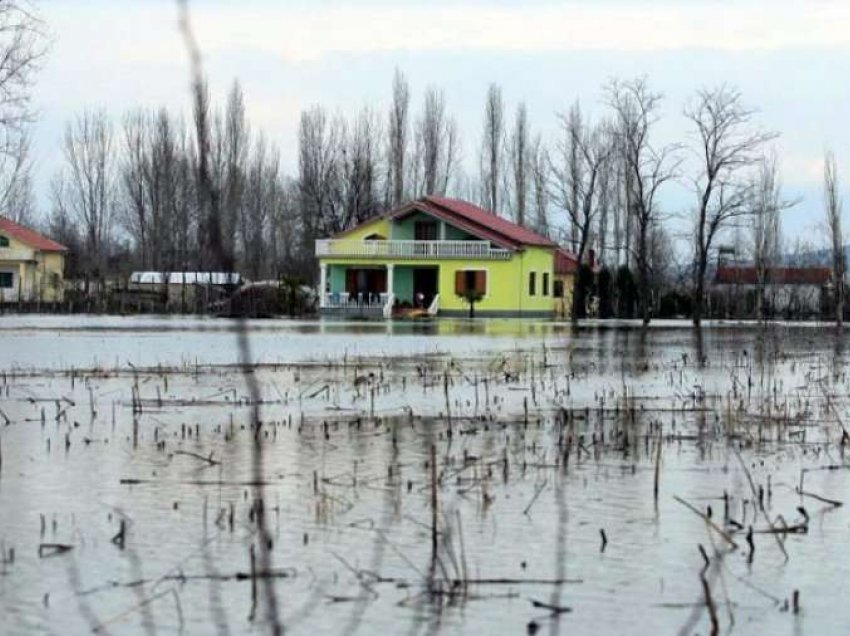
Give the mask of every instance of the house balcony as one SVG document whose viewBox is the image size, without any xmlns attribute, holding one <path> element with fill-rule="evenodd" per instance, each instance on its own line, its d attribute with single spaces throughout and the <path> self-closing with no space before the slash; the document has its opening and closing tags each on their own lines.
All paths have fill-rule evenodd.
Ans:
<svg viewBox="0 0 850 636">
<path fill-rule="evenodd" d="M 413 240 L 366 240 L 325 239 L 316 241 L 316 257 L 400 259 L 479 259 L 510 260 L 512 252 L 504 249 L 492 248 L 489 241 L 448 240 L 421 241 Z"/>
</svg>

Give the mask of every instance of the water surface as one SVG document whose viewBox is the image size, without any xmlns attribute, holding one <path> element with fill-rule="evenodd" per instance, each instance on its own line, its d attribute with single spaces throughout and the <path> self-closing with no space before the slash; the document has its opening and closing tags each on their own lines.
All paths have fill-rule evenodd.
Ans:
<svg viewBox="0 0 850 636">
<path fill-rule="evenodd" d="M 848 633 L 850 618 L 841 596 L 850 521 L 847 509 L 796 492 L 804 468 L 804 492 L 844 502 L 850 481 L 841 440 L 847 409 L 846 339 L 824 326 L 776 325 L 766 332 L 754 325 L 712 325 L 698 338 L 686 324 L 657 325 L 644 332 L 632 324 L 572 326 L 567 323 L 457 320 L 422 323 L 252 321 L 248 324 L 260 404 L 263 500 L 273 544 L 274 589 L 287 633 L 526 633 L 531 624 L 548 633 L 709 633 L 710 623 L 701 576 L 706 577 L 722 633 Z M 264 599 L 252 600 L 249 554 L 258 541 L 254 440 L 246 379 L 238 367 L 237 322 L 210 319 L 0 316 L 0 538 L 6 563 L 0 567 L 2 633 L 266 633 Z M 432 551 L 431 447 L 437 456 L 437 551 Z M 736 550 L 676 497 L 702 511 L 738 545 Z M 43 543 L 72 546 L 66 553 L 38 557 Z M 808 532 L 773 534 L 782 520 Z M 126 530 L 123 548 L 112 541 L 123 519 Z M 785 606 L 799 591 L 800 612 Z M 754 553 L 745 541 L 748 527 L 753 527 Z M 540 603 L 572 610 L 555 615 Z"/>
</svg>

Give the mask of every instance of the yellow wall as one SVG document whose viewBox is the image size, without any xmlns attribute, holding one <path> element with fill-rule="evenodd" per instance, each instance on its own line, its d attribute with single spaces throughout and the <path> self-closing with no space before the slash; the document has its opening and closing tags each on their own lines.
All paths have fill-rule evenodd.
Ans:
<svg viewBox="0 0 850 636">
<path fill-rule="evenodd" d="M 10 242 L 9 247 L 0 249 L 0 270 L 13 272 L 15 276 L 15 287 L 10 290 L 0 290 L 4 301 L 18 300 L 20 295 L 22 300 L 31 301 L 39 300 L 49 302 L 63 300 L 64 252 L 44 252 L 38 251 L 12 237 L 8 237 Z"/>
<path fill-rule="evenodd" d="M 555 312 L 558 317 L 570 317 L 572 310 L 572 303 L 575 281 L 575 274 L 563 274 L 555 277 L 563 282 L 563 298 L 555 298 Z"/>
<path fill-rule="evenodd" d="M 455 273 L 460 270 L 483 270 L 487 272 L 487 288 L 485 296 L 475 307 L 476 312 L 553 312 L 555 300 L 553 296 L 554 276 L 554 253 L 552 248 L 528 247 L 524 251 L 516 253 L 508 260 L 486 259 L 439 259 L 403 260 L 351 258 L 326 258 L 321 261 L 327 265 L 370 266 L 384 266 L 389 263 L 404 266 L 439 266 L 439 278 L 440 309 L 451 311 L 468 311 L 468 303 L 462 298 L 455 295 Z M 536 292 L 534 296 L 529 295 L 529 271 L 536 271 Z M 358 228 L 357 234 L 361 237 L 376 231 L 383 234 L 375 224 L 368 228 Z M 548 295 L 543 295 L 543 273 L 549 273 Z"/>
<path fill-rule="evenodd" d="M 390 227 L 389 222 L 386 218 L 378 217 L 361 225 L 346 233 L 336 238 L 339 240 L 361 241 L 371 234 L 378 234 L 382 236 L 386 239 L 390 239 Z"/>
<path fill-rule="evenodd" d="M 15 238 L 7 236 L 10 242 L 9 248 L 0 248 L 0 250 L 9 249 L 7 250 L 27 252 L 30 256 L 29 255 L 30 259 L 34 253 L 34 250 L 27 245 L 21 242 Z"/>
<path fill-rule="evenodd" d="M 56 252 L 43 252 L 39 254 L 40 258 L 38 269 L 37 287 L 40 299 L 48 302 L 63 300 L 64 277 L 64 253 Z"/>
</svg>

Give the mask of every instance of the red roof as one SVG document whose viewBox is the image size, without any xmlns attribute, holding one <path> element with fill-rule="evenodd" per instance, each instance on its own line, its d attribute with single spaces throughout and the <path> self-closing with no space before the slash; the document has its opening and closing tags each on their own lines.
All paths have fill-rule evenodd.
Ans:
<svg viewBox="0 0 850 636">
<path fill-rule="evenodd" d="M 5 217 L 0 216 L 0 233 L 17 240 L 36 250 L 48 252 L 61 252 L 68 251 L 66 247 L 32 230 L 14 222 Z"/>
<path fill-rule="evenodd" d="M 387 213 L 385 217 L 391 219 L 399 219 L 416 212 L 422 212 L 447 222 L 456 227 L 482 239 L 490 241 L 506 249 L 518 250 L 525 246 L 558 247 L 553 241 L 530 230 L 465 201 L 442 197 L 429 196 L 413 201 Z M 336 236 L 344 236 L 353 230 L 348 230 Z M 377 219 L 371 219 L 360 225 L 372 222 Z"/>
<path fill-rule="evenodd" d="M 579 265 L 577 257 L 573 254 L 562 248 L 558 248 L 555 252 L 554 267 L 554 271 L 556 275 L 561 275 L 574 273 L 578 271 Z"/>
<path fill-rule="evenodd" d="M 832 273 L 829 267 L 785 267 L 783 268 L 769 268 L 766 273 L 766 281 L 771 284 L 808 285 L 823 285 L 830 281 Z M 719 284 L 756 284 L 758 280 L 757 270 L 754 266 L 744 267 L 724 266 L 726 267 L 718 267 L 715 277 L 715 282 Z"/>
<path fill-rule="evenodd" d="M 555 243 L 548 238 L 470 203 L 460 200 L 441 197 L 428 196 L 424 201 L 427 206 L 433 209 L 435 206 L 482 228 L 501 236 L 507 243 L 513 243 L 517 246 L 531 246 L 558 247 Z M 500 243 L 499 239 L 493 242 Z"/>
</svg>

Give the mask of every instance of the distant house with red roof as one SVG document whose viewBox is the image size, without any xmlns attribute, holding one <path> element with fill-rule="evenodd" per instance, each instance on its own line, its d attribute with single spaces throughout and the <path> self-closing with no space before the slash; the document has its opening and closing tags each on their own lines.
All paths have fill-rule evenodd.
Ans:
<svg viewBox="0 0 850 636">
<path fill-rule="evenodd" d="M 759 285 L 759 272 L 756 267 L 749 265 L 720 265 L 716 270 L 713 282 L 714 291 L 741 296 L 757 294 L 761 290 L 769 310 L 774 313 L 799 316 L 819 314 L 827 293 L 832 289 L 832 270 L 828 267 L 774 267 L 766 269 L 763 273 L 763 281 Z"/>
<path fill-rule="evenodd" d="M 564 248 L 558 247 L 555 252 L 554 259 L 554 281 L 553 294 L 555 299 L 554 308 L 556 315 L 566 317 L 570 315 L 573 303 L 572 298 L 579 269 L 579 262 L 577 256 Z"/>
<path fill-rule="evenodd" d="M 565 277 L 569 255 L 558 255 L 559 246 L 548 238 L 465 201 L 435 196 L 428 196 L 411 202 L 340 234 L 316 242 L 316 253 L 320 267 L 320 310 L 328 315 L 353 313 L 390 316 L 402 309 L 413 308 L 435 315 L 468 315 L 470 298 L 476 298 L 475 315 L 549 317 L 555 314 L 556 264 L 562 263 Z"/>
<path fill-rule="evenodd" d="M 53 302 L 63 300 L 63 287 L 64 260 L 67 248 L 29 228 L 14 222 L 6 217 L 0 216 L 0 302 L 19 301 L 36 301 Z"/>
</svg>

